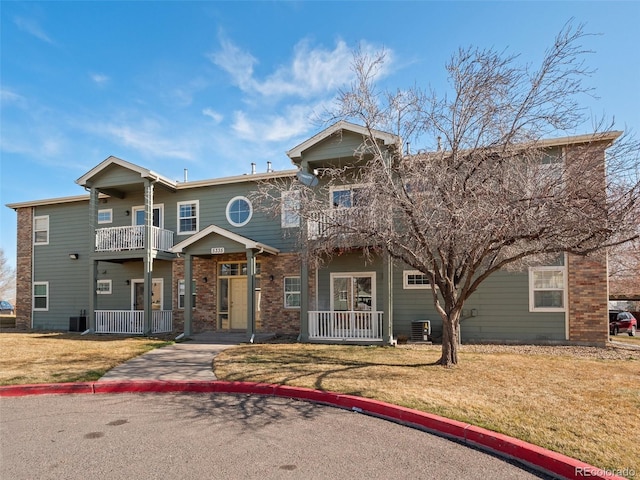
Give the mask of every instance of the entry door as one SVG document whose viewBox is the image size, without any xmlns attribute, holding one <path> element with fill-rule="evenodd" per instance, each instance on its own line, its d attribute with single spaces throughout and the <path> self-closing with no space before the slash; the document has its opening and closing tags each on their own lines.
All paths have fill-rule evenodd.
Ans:
<svg viewBox="0 0 640 480">
<path fill-rule="evenodd" d="M 230 279 L 230 303 L 229 307 L 230 325 L 230 329 L 239 329 L 246 330 L 247 326 L 247 277 Z"/>
<path fill-rule="evenodd" d="M 132 284 L 133 288 L 132 298 L 133 302 L 133 310 L 144 310 L 144 280 L 134 280 Z M 163 287 L 163 279 L 152 279 L 152 310 L 162 310 L 163 306 L 163 297 L 162 293 Z"/>
</svg>

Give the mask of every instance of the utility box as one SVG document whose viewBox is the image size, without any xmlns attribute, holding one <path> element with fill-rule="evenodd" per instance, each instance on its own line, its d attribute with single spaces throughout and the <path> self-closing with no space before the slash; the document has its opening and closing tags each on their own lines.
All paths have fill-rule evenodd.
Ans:
<svg viewBox="0 0 640 480">
<path fill-rule="evenodd" d="M 84 332 L 86 329 L 86 316 L 78 316 L 74 317 L 69 317 L 69 331 L 74 332 Z"/>
<path fill-rule="evenodd" d="M 430 341 L 431 331 L 431 324 L 430 320 L 416 320 L 412 322 L 411 337 L 411 341 L 416 342 L 423 342 Z"/>
</svg>

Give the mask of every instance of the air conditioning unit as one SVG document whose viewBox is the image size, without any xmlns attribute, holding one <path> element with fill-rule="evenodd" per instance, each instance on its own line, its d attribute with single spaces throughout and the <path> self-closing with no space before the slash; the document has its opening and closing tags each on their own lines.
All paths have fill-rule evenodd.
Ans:
<svg viewBox="0 0 640 480">
<path fill-rule="evenodd" d="M 431 330 L 431 324 L 430 320 L 416 320 L 412 322 L 411 335 L 411 342 L 424 342 L 430 340 Z"/>
</svg>

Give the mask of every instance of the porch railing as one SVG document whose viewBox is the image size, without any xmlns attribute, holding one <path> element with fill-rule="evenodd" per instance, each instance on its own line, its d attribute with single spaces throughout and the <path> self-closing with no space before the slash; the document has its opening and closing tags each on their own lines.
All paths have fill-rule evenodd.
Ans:
<svg viewBox="0 0 640 480">
<path fill-rule="evenodd" d="M 118 227 L 113 227 L 101 228 L 96 230 L 96 251 L 112 251 L 135 250 L 143 249 L 145 246 L 145 226 L 122 226 Z M 173 247 L 174 237 L 174 232 L 156 227 L 152 227 L 151 236 L 151 248 L 155 250 L 168 251 Z"/>
<path fill-rule="evenodd" d="M 382 324 L 383 316 L 383 312 L 379 311 L 308 311 L 309 331 L 309 338 L 317 340 L 366 341 L 379 341 L 383 340 L 382 335 L 383 329 Z"/>
<path fill-rule="evenodd" d="M 96 323 L 95 328 L 96 333 L 129 334 L 144 334 L 144 311 L 140 310 L 95 310 Z M 152 313 L 152 333 L 164 333 L 171 332 L 173 328 L 172 323 L 172 310 L 154 310 Z"/>
</svg>

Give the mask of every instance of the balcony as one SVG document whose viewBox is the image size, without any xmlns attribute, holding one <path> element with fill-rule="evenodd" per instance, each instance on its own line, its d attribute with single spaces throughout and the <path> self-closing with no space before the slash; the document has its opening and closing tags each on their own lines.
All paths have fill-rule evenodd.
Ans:
<svg viewBox="0 0 640 480">
<path fill-rule="evenodd" d="M 115 227 L 101 228 L 96 230 L 96 252 L 112 252 L 134 250 L 141 250 L 145 248 L 145 226 L 124 226 L 120 227 Z M 174 232 L 156 227 L 151 227 L 151 249 L 167 252 L 173 247 L 174 237 Z"/>
</svg>

